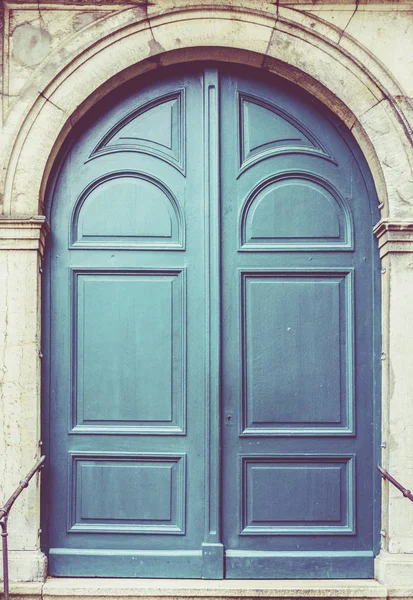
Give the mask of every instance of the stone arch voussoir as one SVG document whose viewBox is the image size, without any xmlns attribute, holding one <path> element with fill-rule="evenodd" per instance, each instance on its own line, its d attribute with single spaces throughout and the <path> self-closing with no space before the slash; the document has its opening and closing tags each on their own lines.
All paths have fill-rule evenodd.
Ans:
<svg viewBox="0 0 413 600">
<path fill-rule="evenodd" d="M 377 189 L 383 217 L 398 219 L 413 218 L 413 170 L 411 161 L 411 142 L 408 124 L 394 98 L 398 91 L 397 84 L 378 62 L 354 41 L 320 20 L 310 19 L 317 24 L 313 30 L 302 15 L 299 20 L 295 12 L 286 9 L 270 15 L 242 10 L 206 9 L 187 9 L 150 17 L 111 31 L 108 18 L 106 36 L 71 60 L 34 100 L 18 133 L 9 162 L 5 192 L 5 215 L 32 215 L 41 213 L 45 188 L 52 164 L 61 145 L 76 121 L 96 102 L 122 82 L 149 70 L 175 63 L 206 59 L 212 59 L 246 64 L 268 70 L 297 83 L 322 101 L 352 130 L 369 164 Z"/>
</svg>

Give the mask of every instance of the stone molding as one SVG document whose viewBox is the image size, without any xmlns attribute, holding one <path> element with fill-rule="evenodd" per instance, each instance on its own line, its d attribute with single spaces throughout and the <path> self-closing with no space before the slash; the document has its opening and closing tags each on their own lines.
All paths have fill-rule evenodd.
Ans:
<svg viewBox="0 0 413 600">
<path fill-rule="evenodd" d="M 381 219 L 373 229 L 374 233 L 377 238 L 380 252 L 380 257 L 382 258 L 390 253 L 413 253 L 413 220 L 408 220 L 392 221 L 388 219 Z"/>
<path fill-rule="evenodd" d="M 9 551 L 9 575 L 12 581 L 26 582 L 30 582 L 26 587 L 36 594 L 41 588 L 41 583 L 45 580 L 47 573 L 47 557 L 39 550 L 29 551 L 27 550 Z M 20 598 L 19 584 L 12 584 L 12 598 Z M 2 567 L 0 570 L 1 580 L 2 576 Z M 2 591 L 2 585 L 0 581 L 0 591 Z M 0 598 L 4 597 L 0 592 Z M 14 591 L 15 585 L 17 589 Z"/>
<path fill-rule="evenodd" d="M 393 554 L 382 550 L 375 560 L 375 576 L 378 582 L 383 583 L 389 586 L 399 587 L 406 586 L 413 587 L 413 554 Z M 410 593 L 413 597 L 413 591 L 411 588 Z M 400 596 L 404 595 L 399 590 Z"/>
<path fill-rule="evenodd" d="M 216 600 L 239 599 L 252 600 L 258 598 L 301 600 L 332 598 L 343 600 L 394 600 L 399 599 L 408 600 L 413 597 L 413 589 L 406 585 L 386 586 L 375 581 L 363 580 L 316 580 L 310 581 L 278 580 L 262 580 L 258 581 L 244 580 L 221 580 L 217 581 L 187 580 L 107 579 L 103 580 L 86 578 L 47 578 L 44 583 L 12 583 L 11 588 L 12 597 L 21 600 L 77 600 L 89 598 L 96 600 L 120 600 L 124 598 L 131 600 L 166 600 L 171 598 L 184 600 L 193 599 L 205 600 L 210 599 Z"/>
<path fill-rule="evenodd" d="M 5 3 L 14 7 L 21 5 L 27 6 L 34 5 L 41 7 L 43 11 L 58 6 L 79 6 L 79 0 L 5 0 Z M 399 0 L 336 0 L 335 4 L 341 6 L 357 6 L 361 7 L 365 6 L 375 5 L 398 4 L 398 10 L 409 10 L 408 0 L 403 1 Z M 280 6 L 288 5 L 287 6 L 295 5 L 301 6 L 312 6 L 311 0 L 278 0 Z M 123 6 L 135 5 L 137 0 L 121 0 L 115 4 Z M 113 4 L 113 0 L 99 0 L 98 8 L 107 6 Z M 317 0 L 318 5 L 332 5 L 331 0 Z M 85 11 L 96 7 L 91 3 L 85 7 Z M 211 4 L 214 2 L 211 0 Z"/>
<path fill-rule="evenodd" d="M 44 216 L 35 216 L 16 218 L 4 217 L 0 217 L 0 250 L 37 250 L 42 258 L 44 254 L 45 244 L 47 235 L 50 229 L 48 222 Z"/>
</svg>

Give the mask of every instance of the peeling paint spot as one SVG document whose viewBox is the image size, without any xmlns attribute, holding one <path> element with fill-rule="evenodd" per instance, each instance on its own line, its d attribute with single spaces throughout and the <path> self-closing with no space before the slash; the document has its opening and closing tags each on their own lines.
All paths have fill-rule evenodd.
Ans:
<svg viewBox="0 0 413 600">
<path fill-rule="evenodd" d="M 149 43 L 149 47 L 150 53 L 151 55 L 156 54 L 158 54 L 165 51 L 161 44 L 154 39 L 152 39 Z"/>
<path fill-rule="evenodd" d="M 397 195 L 400 203 L 406 205 L 406 204 L 410 206 L 411 204 L 411 199 L 405 197 L 399 188 L 395 189 L 395 191 Z"/>
<path fill-rule="evenodd" d="M 389 377 L 389 398 L 392 398 L 394 393 L 395 382 L 395 378 L 394 371 L 390 362 Z"/>
<path fill-rule="evenodd" d="M 15 29 L 12 39 L 12 50 L 13 56 L 21 65 L 30 67 L 37 65 L 42 62 L 49 53 L 51 48 L 52 37 L 48 31 L 41 27 L 36 27 L 27 23 L 21 25 Z"/>
<path fill-rule="evenodd" d="M 147 10 L 143 9 L 143 8 L 139 6 L 137 7 L 132 8 L 132 14 L 138 19 L 145 18 L 143 17 L 147 16 Z M 144 7 L 147 8 L 147 5 Z"/>
<path fill-rule="evenodd" d="M 100 11 L 93 11 L 89 12 L 83 12 L 76 14 L 73 18 L 73 30 L 76 32 L 82 29 L 88 25 L 102 17 L 107 15 L 107 13 Z"/>
</svg>

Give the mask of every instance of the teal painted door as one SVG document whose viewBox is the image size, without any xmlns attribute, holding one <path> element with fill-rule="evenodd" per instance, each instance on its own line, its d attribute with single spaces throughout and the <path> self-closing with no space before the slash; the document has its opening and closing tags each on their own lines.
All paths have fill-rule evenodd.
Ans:
<svg viewBox="0 0 413 600">
<path fill-rule="evenodd" d="M 329 115 L 298 90 L 280 79 L 259 77 L 254 71 L 199 66 L 135 81 L 107 99 L 79 125 L 64 150 L 49 189 L 49 217 L 52 229 L 47 256 L 44 320 L 44 425 L 48 456 L 44 545 L 48 547 L 51 576 L 264 578 L 371 577 L 377 525 L 374 507 L 378 489 L 374 471 L 377 361 L 377 258 L 372 236 L 375 197 L 367 169 L 353 141 Z"/>
<path fill-rule="evenodd" d="M 373 507 L 375 482 L 374 445 L 374 390 L 378 353 L 374 332 L 375 295 L 373 269 L 377 264 L 372 233 L 372 210 L 367 197 L 366 184 L 350 142 L 339 135 L 339 122 L 321 117 L 319 109 L 288 85 L 275 85 L 269 80 L 241 76 L 224 78 L 221 85 L 222 121 L 238 134 L 222 136 L 222 295 L 223 510 L 223 538 L 226 551 L 226 577 L 302 578 L 371 577 L 374 545 Z"/>
</svg>

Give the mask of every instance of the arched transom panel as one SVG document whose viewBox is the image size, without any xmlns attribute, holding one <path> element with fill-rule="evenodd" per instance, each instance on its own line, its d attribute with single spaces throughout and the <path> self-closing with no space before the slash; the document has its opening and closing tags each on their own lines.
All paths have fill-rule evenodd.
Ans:
<svg viewBox="0 0 413 600">
<path fill-rule="evenodd" d="M 77 201 L 73 215 L 71 233 L 71 242 L 74 247 L 120 247 L 131 245 L 137 248 L 171 248 L 176 249 L 184 247 L 184 229 L 179 205 L 172 193 L 163 183 L 143 173 L 128 171 L 123 171 L 110 173 L 88 185 Z"/>
<path fill-rule="evenodd" d="M 350 211 L 339 191 L 326 181 L 310 173 L 302 172 L 284 173 L 262 181 L 246 199 L 241 215 L 241 250 L 269 251 L 286 249 L 305 250 L 351 250 L 353 246 L 353 231 Z"/>
</svg>

